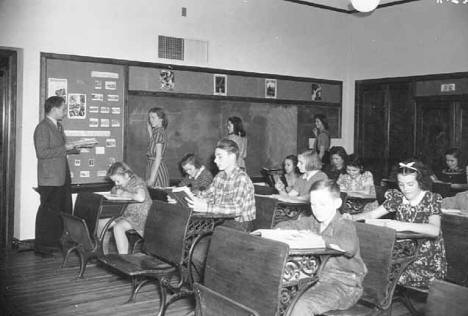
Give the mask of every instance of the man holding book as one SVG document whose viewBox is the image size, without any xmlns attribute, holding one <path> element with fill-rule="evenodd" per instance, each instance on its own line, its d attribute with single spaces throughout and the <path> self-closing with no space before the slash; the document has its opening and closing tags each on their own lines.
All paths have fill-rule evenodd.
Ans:
<svg viewBox="0 0 468 316">
<path fill-rule="evenodd" d="M 77 154 L 81 151 L 73 144 L 66 144 L 65 140 L 65 136 L 61 122 L 65 115 L 65 102 L 63 98 L 54 96 L 47 99 L 44 104 L 46 117 L 39 123 L 34 132 L 34 144 L 38 161 L 37 166 L 38 187 L 37 189 L 40 195 L 40 205 L 36 216 L 35 237 L 35 251 L 40 254 L 45 255 L 50 255 L 54 250 L 58 250 L 59 244 L 59 238 L 62 236 L 63 226 L 60 216 L 60 212 L 72 213 L 71 182 L 70 173 L 67 160 L 67 154 Z"/>
</svg>

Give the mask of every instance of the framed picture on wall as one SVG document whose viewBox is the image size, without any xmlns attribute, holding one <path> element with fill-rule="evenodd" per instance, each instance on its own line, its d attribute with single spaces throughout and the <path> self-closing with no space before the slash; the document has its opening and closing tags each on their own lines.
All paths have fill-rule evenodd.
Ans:
<svg viewBox="0 0 468 316">
<path fill-rule="evenodd" d="M 311 100 L 314 101 L 321 101 L 322 99 L 322 89 L 321 85 L 316 83 L 312 83 L 311 88 Z"/>
<path fill-rule="evenodd" d="M 214 85 L 214 89 L 213 94 L 216 95 L 222 95 L 226 96 L 227 92 L 227 75 L 219 74 L 214 74 L 214 79 L 213 81 Z"/>
<path fill-rule="evenodd" d="M 275 79 L 265 79 L 265 98 L 276 98 L 277 96 L 277 80 Z"/>
</svg>

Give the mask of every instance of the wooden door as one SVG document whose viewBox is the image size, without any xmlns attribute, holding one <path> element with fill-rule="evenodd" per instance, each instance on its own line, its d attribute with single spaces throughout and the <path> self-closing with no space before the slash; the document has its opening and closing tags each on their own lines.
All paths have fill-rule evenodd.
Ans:
<svg viewBox="0 0 468 316">
<path fill-rule="evenodd" d="M 443 165 L 444 152 L 454 144 L 454 126 L 453 121 L 454 113 L 451 101 L 436 99 L 428 99 L 417 102 L 417 106 L 416 147 L 416 156 L 435 170 L 440 169 Z"/>
</svg>

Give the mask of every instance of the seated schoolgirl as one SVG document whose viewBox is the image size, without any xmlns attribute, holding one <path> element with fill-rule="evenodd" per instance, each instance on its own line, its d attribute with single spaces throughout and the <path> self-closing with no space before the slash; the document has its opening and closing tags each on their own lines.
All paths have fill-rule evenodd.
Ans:
<svg viewBox="0 0 468 316">
<path fill-rule="evenodd" d="M 356 213 L 369 211 L 375 209 L 378 205 L 377 201 L 367 201 L 370 199 L 376 199 L 376 194 L 375 187 L 372 173 L 369 171 L 364 171 L 364 166 L 361 159 L 356 154 L 351 154 L 348 159 L 346 169 L 346 173 L 339 176 L 337 183 L 340 187 L 340 191 L 346 193 L 349 198 L 344 207 L 344 211 L 347 212 Z"/>
<path fill-rule="evenodd" d="M 456 148 L 451 148 L 445 152 L 445 161 L 446 167 L 436 173 L 436 179 L 433 180 L 438 181 L 446 183 L 450 183 L 450 187 L 453 195 L 457 192 L 462 191 L 468 189 L 466 168 L 462 158 L 462 155 L 460 150 Z"/>
<path fill-rule="evenodd" d="M 213 179 L 211 172 L 204 166 L 200 162 L 198 157 L 192 153 L 189 153 L 184 156 L 180 162 L 180 168 L 185 172 L 185 177 L 179 182 L 178 186 L 180 187 L 185 186 L 190 187 L 191 191 L 196 194 L 207 189 L 210 185 Z"/>
<path fill-rule="evenodd" d="M 291 189 L 288 193 L 284 190 L 279 190 L 279 195 L 281 198 L 285 198 L 293 202 L 304 202 L 309 200 L 309 194 L 311 186 L 317 181 L 322 180 L 327 180 L 328 178 L 326 174 L 321 171 L 322 164 L 319 156 L 317 152 L 313 150 L 309 150 L 302 153 L 298 156 L 298 165 L 299 171 L 304 174 L 297 179 L 295 183 L 291 188 Z"/>
<path fill-rule="evenodd" d="M 318 315 L 330 310 L 342 310 L 350 308 L 358 301 L 362 294 L 362 282 L 367 272 L 367 269 L 360 255 L 359 242 L 355 227 L 350 221 L 343 219 L 338 210 L 342 203 L 339 188 L 333 180 L 318 180 L 311 186 L 310 200 L 313 216 L 303 217 L 297 220 L 288 221 L 279 223 L 275 228 L 285 229 L 309 230 L 322 236 L 326 245 L 332 245 L 344 251 L 346 255 L 330 257 L 324 266 L 318 282 L 304 293 L 302 297 L 298 300 L 292 312 L 292 316 L 307 315 Z"/>
<path fill-rule="evenodd" d="M 275 188 L 279 191 L 283 191 L 290 192 L 297 180 L 301 175 L 298 166 L 298 159 L 296 155 L 288 155 L 283 162 L 283 168 L 284 172 L 282 176 L 275 179 Z"/>
<path fill-rule="evenodd" d="M 399 231 L 410 231 L 429 235 L 434 237 L 422 241 L 418 257 L 405 271 L 398 280 L 401 285 L 427 289 L 430 283 L 434 278 L 443 279 L 446 273 L 446 264 L 444 244 L 440 227 L 441 219 L 441 195 L 428 191 L 431 184 L 430 171 L 419 161 L 413 160 L 400 163 L 397 173 L 397 180 L 400 191 L 394 189 L 388 190 L 385 194 L 386 199 L 383 204 L 373 211 L 352 216 L 353 220 L 378 218 L 395 211 L 395 220 L 386 220 L 381 224 Z"/>
<path fill-rule="evenodd" d="M 346 173 L 346 168 L 348 156 L 344 148 L 340 146 L 333 146 L 330 150 L 330 165 L 326 165 L 323 170 L 327 175 L 329 179 L 336 181 L 340 175 Z"/>
<path fill-rule="evenodd" d="M 125 232 L 132 229 L 136 230 L 139 235 L 143 237 L 144 233 L 144 228 L 149 209 L 151 209 L 152 201 L 145 182 L 132 171 L 128 165 L 123 162 L 115 162 L 108 170 L 107 175 L 115 184 L 111 191 L 111 193 L 124 198 L 131 198 L 135 203 L 130 203 L 125 210 L 122 216 L 116 219 L 109 227 L 113 227 L 114 236 L 119 254 L 127 254 L 129 243 Z M 105 253 L 108 246 L 109 234 L 105 234 L 104 247 Z M 101 219 L 98 226 L 102 229 L 107 221 L 107 219 Z"/>
</svg>

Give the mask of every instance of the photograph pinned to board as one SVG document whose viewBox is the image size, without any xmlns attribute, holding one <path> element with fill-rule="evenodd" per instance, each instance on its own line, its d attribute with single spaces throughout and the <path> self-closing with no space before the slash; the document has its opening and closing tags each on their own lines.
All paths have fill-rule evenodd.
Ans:
<svg viewBox="0 0 468 316">
<path fill-rule="evenodd" d="M 80 171 L 80 177 L 83 178 L 89 178 L 90 176 L 90 171 Z"/>
<path fill-rule="evenodd" d="M 80 166 L 81 164 L 81 160 L 79 159 L 75 159 L 74 162 L 74 166 Z"/>
<path fill-rule="evenodd" d="M 100 93 L 92 93 L 91 95 L 91 99 L 94 101 L 103 101 L 104 99 L 104 95 Z"/>
<path fill-rule="evenodd" d="M 105 81 L 105 89 L 108 90 L 116 90 L 116 81 Z"/>
<path fill-rule="evenodd" d="M 89 127 L 99 127 L 99 119 L 97 118 L 90 118 L 89 121 Z"/>
<path fill-rule="evenodd" d="M 118 102 L 119 100 L 119 95 L 110 94 L 108 95 L 107 96 L 107 101 L 114 102 Z"/>
<path fill-rule="evenodd" d="M 277 80 L 275 79 L 265 79 L 265 98 L 276 98 L 277 96 Z"/>
<path fill-rule="evenodd" d="M 89 108 L 89 112 L 92 113 L 99 113 L 99 106 L 90 106 Z"/>
<path fill-rule="evenodd" d="M 112 114 L 120 114 L 121 112 L 120 107 L 112 107 L 111 110 Z"/>
<path fill-rule="evenodd" d="M 71 170 L 70 172 L 70 177 L 73 178 L 74 178 L 74 174 Z"/>
<path fill-rule="evenodd" d="M 110 126 L 110 122 L 109 119 L 101 119 L 101 125 L 99 126 L 103 127 L 107 127 L 106 128 Z"/>
<path fill-rule="evenodd" d="M 111 122 L 111 127 L 120 127 L 120 121 L 116 119 L 112 119 Z"/>
<path fill-rule="evenodd" d="M 100 109 L 100 113 L 102 113 L 106 114 L 110 113 L 110 107 L 105 106 L 101 106 Z"/>
<path fill-rule="evenodd" d="M 111 72 L 95 71 L 91 71 L 91 77 L 100 78 L 104 78 L 117 79 L 119 78 L 119 74 L 117 73 Z"/>
<path fill-rule="evenodd" d="M 105 177 L 107 175 L 107 171 L 105 170 L 98 170 L 97 172 L 97 176 L 100 177 Z"/>
<path fill-rule="evenodd" d="M 104 155 L 105 153 L 105 147 L 102 147 L 99 146 L 95 147 L 95 154 L 98 155 Z"/>
<path fill-rule="evenodd" d="M 48 78 L 48 95 L 47 97 L 57 96 L 62 97 L 65 101 L 66 104 L 67 102 L 67 79 L 52 78 Z"/>
<path fill-rule="evenodd" d="M 92 158 L 88 160 L 88 163 L 89 167 L 94 167 L 95 165 L 95 160 Z"/>
<path fill-rule="evenodd" d="M 311 100 L 314 101 L 318 101 L 322 100 L 322 89 L 321 85 L 316 83 L 312 83 L 311 88 Z"/>
<path fill-rule="evenodd" d="M 94 89 L 99 90 L 103 89 L 102 88 L 102 81 L 100 80 L 95 80 L 94 83 L 95 83 L 94 85 Z"/>
<path fill-rule="evenodd" d="M 85 119 L 86 117 L 86 96 L 87 95 L 83 94 L 70 93 L 68 96 L 68 111 L 67 111 L 69 120 L 70 119 Z"/>
<path fill-rule="evenodd" d="M 109 138 L 111 139 L 106 139 L 106 147 L 116 147 L 116 139 L 114 138 Z"/>
<path fill-rule="evenodd" d="M 227 95 L 227 75 L 221 74 L 214 74 L 213 77 L 213 85 L 214 83 L 213 90 L 214 88 L 213 94 L 216 95 L 223 95 L 223 96 Z"/>
<path fill-rule="evenodd" d="M 174 71 L 166 69 L 162 69 L 161 71 L 160 69 L 160 79 L 161 89 L 164 90 L 173 90 L 175 87 L 175 76 Z"/>
</svg>

